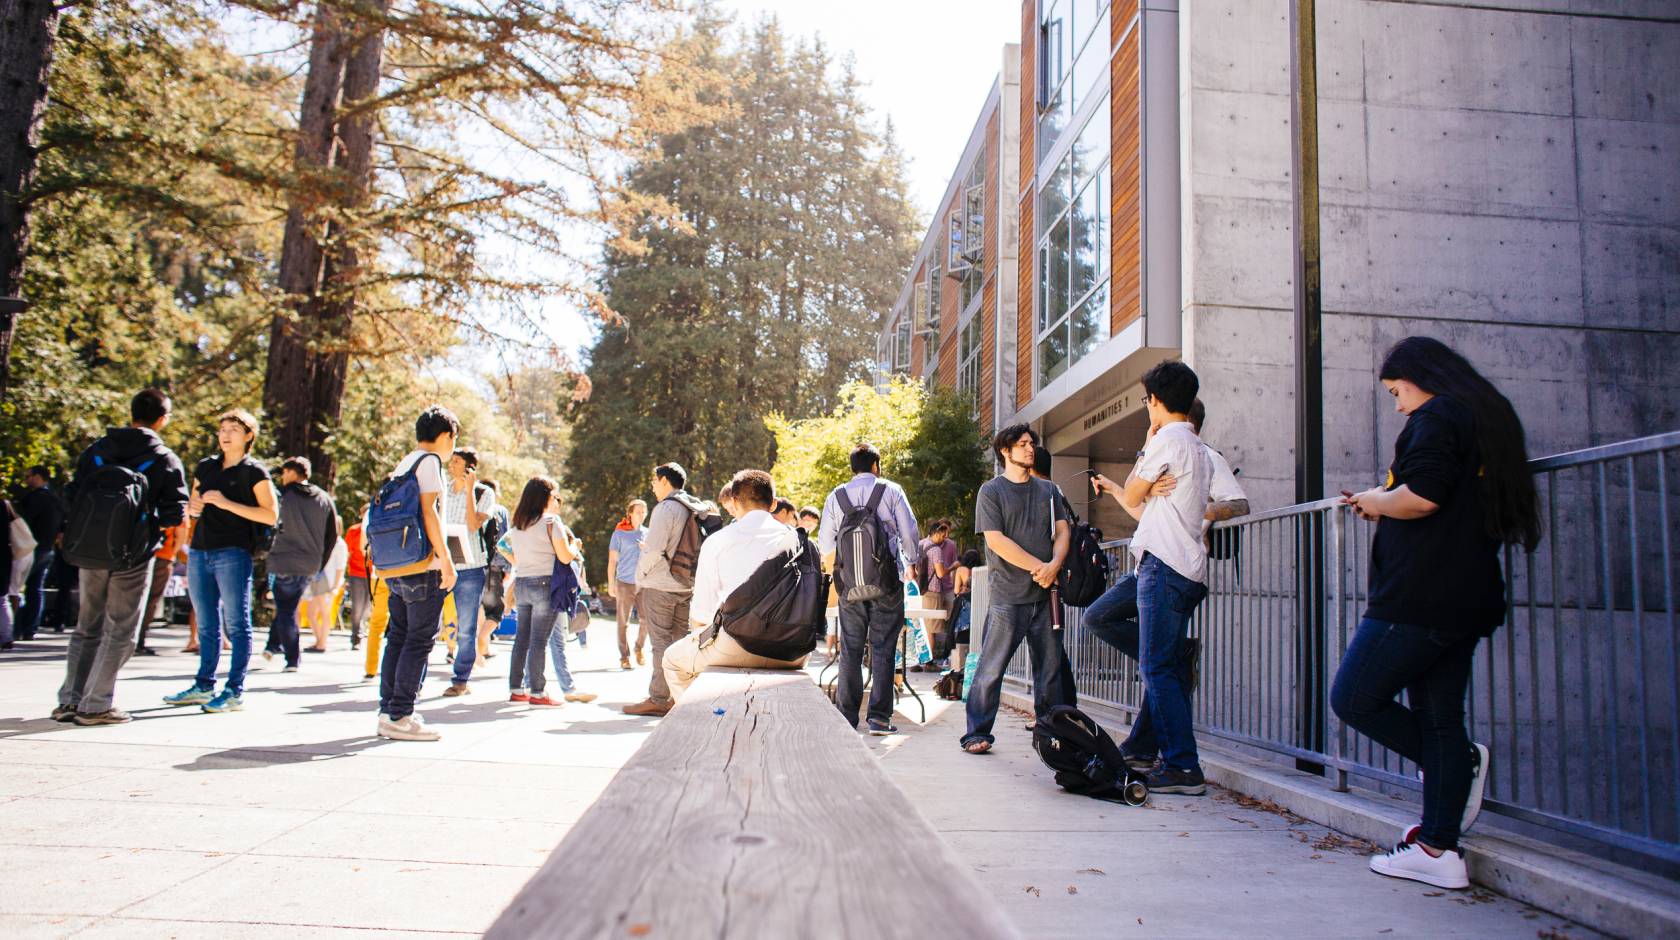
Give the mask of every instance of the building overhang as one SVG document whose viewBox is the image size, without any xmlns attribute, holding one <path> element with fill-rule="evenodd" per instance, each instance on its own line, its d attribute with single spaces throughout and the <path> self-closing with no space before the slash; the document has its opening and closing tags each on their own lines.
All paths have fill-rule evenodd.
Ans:
<svg viewBox="0 0 1680 940">
<path fill-rule="evenodd" d="M 999 424 L 1026 423 L 1038 428 L 1052 454 L 1059 456 L 1081 456 L 1094 460 L 1130 460 L 1130 456 L 1141 444 L 1148 422 L 1142 400 L 1141 377 L 1156 364 L 1181 357 L 1178 347 L 1146 347 L 1145 318 L 1140 317 L 1081 359 L 1031 399 L 1020 411 Z"/>
</svg>

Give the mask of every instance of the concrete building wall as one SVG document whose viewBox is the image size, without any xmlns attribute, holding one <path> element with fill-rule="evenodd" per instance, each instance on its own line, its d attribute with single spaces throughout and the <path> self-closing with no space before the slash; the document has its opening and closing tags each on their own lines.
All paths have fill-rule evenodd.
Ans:
<svg viewBox="0 0 1680 940">
<path fill-rule="evenodd" d="M 1498 4 L 1391 0 L 1320 0 L 1318 5 L 1325 360 L 1326 490 L 1378 481 L 1402 422 L 1374 376 L 1385 349 L 1406 334 L 1434 335 L 1461 350 L 1511 397 L 1527 427 L 1531 454 L 1538 455 L 1680 428 L 1680 3 L 1507 0 Z M 1205 437 L 1232 458 L 1257 506 L 1286 505 L 1293 497 L 1293 377 L 1288 20 L 1286 0 L 1186 0 L 1179 11 L 1182 127 L 1184 357 L 1201 375 L 1210 416 Z"/>
</svg>

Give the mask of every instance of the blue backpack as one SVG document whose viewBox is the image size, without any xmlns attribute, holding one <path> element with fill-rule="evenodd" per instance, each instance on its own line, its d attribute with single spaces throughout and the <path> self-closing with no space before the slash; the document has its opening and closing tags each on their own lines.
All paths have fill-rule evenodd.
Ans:
<svg viewBox="0 0 1680 940">
<path fill-rule="evenodd" d="M 388 480 L 382 485 L 369 510 L 365 533 L 369 561 L 376 570 L 387 571 L 408 567 L 431 558 L 434 552 L 424 525 L 421 504 L 423 496 L 417 478 L 418 465 L 428 456 L 439 461 L 441 474 L 441 459 L 434 454 L 425 454 L 409 470 Z"/>
</svg>

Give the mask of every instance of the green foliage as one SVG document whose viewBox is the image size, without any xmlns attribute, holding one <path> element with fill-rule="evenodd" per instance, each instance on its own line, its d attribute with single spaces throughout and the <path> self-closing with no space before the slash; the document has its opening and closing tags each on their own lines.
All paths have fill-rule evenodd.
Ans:
<svg viewBox="0 0 1680 940">
<path fill-rule="evenodd" d="M 840 391 L 838 406 L 828 414 L 793 422 L 777 414 L 766 417 L 766 424 L 776 440 L 777 459 L 772 471 L 779 492 L 800 505 L 821 505 L 830 490 L 851 478 L 849 454 L 858 443 L 872 443 L 882 454 L 882 474 L 901 484 L 923 526 L 940 517 L 953 523 L 953 536 L 961 543 L 973 544 L 973 512 L 978 489 L 990 474 L 982 430 L 973 417 L 968 397 L 945 390 L 930 391 L 918 381 L 896 376 L 882 392 L 863 382 L 850 383 Z"/>
<path fill-rule="evenodd" d="M 659 136 L 626 176 L 626 190 L 635 198 L 664 200 L 678 216 L 640 212 L 607 244 L 604 294 L 622 321 L 604 328 L 589 354 L 590 398 L 574 410 L 576 442 L 565 478 L 578 500 L 575 524 L 589 546 L 603 545 L 628 499 L 645 495 L 651 467 L 675 459 L 691 472 L 691 492 L 710 497 L 739 469 L 770 466 L 776 459 L 775 440 L 763 420 L 774 412 L 797 420 L 832 409 L 842 384 L 865 376 L 882 310 L 889 309 L 918 232 L 904 189 L 902 161 L 889 135 L 872 127 L 849 67 L 836 65 L 821 44 L 789 44 L 772 20 L 732 43 L 712 11 L 704 10 L 685 46 L 689 63 L 720 76 L 713 86 L 727 106 L 725 116 Z M 590 556 L 592 577 L 599 578 L 602 552 Z"/>
</svg>

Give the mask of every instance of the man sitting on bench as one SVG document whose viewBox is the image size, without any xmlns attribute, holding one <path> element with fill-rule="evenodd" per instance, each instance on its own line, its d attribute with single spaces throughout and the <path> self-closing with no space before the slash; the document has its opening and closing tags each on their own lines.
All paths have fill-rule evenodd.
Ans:
<svg viewBox="0 0 1680 940">
<path fill-rule="evenodd" d="M 771 476 L 762 470 L 743 470 L 736 474 L 729 486 L 740 517 L 703 541 L 698 558 L 690 609 L 690 634 L 667 648 L 663 662 L 665 676 L 675 702 L 700 674 L 713 666 L 801 669 L 811 646 L 805 645 L 793 659 L 771 658 L 751 651 L 735 636 L 723 629 L 711 630 L 720 609 L 735 590 L 745 584 L 767 561 L 801 551 L 801 543 L 808 545 L 800 530 L 777 521 L 770 513 L 776 499 Z"/>
</svg>

